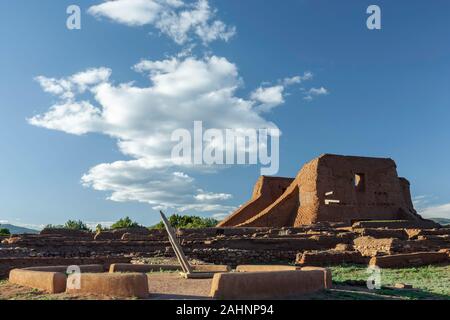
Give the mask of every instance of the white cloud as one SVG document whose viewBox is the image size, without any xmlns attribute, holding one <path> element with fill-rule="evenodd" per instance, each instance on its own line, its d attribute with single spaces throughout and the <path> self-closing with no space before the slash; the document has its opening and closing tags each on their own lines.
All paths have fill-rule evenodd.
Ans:
<svg viewBox="0 0 450 320">
<path fill-rule="evenodd" d="M 446 204 L 439 205 L 431 206 L 419 210 L 419 212 L 423 217 L 428 218 L 445 218 L 450 219 L 450 203 Z"/>
<path fill-rule="evenodd" d="M 116 22 L 131 26 L 139 26 L 156 23 L 155 22 L 162 11 L 167 10 L 165 7 L 177 7 L 177 3 L 170 3 L 166 1 L 146 0 L 117 0 L 115 1 L 106 1 L 98 5 L 93 6 L 88 9 L 88 13 L 96 17 L 106 17 Z"/>
<path fill-rule="evenodd" d="M 326 88 L 322 87 L 318 88 L 311 88 L 309 91 L 310 94 L 313 95 L 325 95 L 329 94 L 328 90 Z"/>
<path fill-rule="evenodd" d="M 58 130 L 77 135 L 82 135 L 94 131 L 97 127 L 101 126 L 101 111 L 93 106 L 88 101 L 80 101 L 82 102 L 72 103 L 69 102 L 52 106 L 48 112 L 42 115 L 38 115 L 28 120 L 30 124 L 43 127 L 50 129 Z"/>
<path fill-rule="evenodd" d="M 412 202 L 413 200 L 414 207 L 420 211 L 422 209 L 428 206 L 430 206 L 430 202 L 435 202 L 433 201 L 438 200 L 436 198 L 428 195 L 421 195 L 413 197 Z"/>
<path fill-rule="evenodd" d="M 211 217 L 219 221 L 221 221 L 225 219 L 225 218 L 229 216 L 229 214 L 225 213 L 217 213 L 219 214 L 215 214 Z"/>
<path fill-rule="evenodd" d="M 217 40 L 222 40 L 227 41 L 234 35 L 236 31 L 234 27 L 230 27 L 220 20 L 215 19 L 216 11 L 210 7 L 208 0 L 199 0 L 192 4 L 187 4 L 180 0 L 107 0 L 100 4 L 90 7 L 88 12 L 96 17 L 106 17 L 116 22 L 130 26 L 138 26 L 151 25 L 180 45 L 192 40 L 192 36 L 196 36 L 205 44 Z"/>
<path fill-rule="evenodd" d="M 255 101 L 257 105 L 256 104 L 255 110 L 260 113 L 266 113 L 271 111 L 275 108 L 285 103 L 285 96 L 287 96 L 286 89 L 291 86 L 298 84 L 300 84 L 313 78 L 313 74 L 310 72 L 305 72 L 302 76 L 298 75 L 292 77 L 288 77 L 277 81 L 278 85 L 272 85 L 268 82 L 264 82 L 261 86 L 251 93 L 251 99 Z"/>
<path fill-rule="evenodd" d="M 320 96 L 329 95 L 330 92 L 326 88 L 322 87 L 318 88 L 312 88 L 307 91 L 304 92 L 304 100 L 311 101 L 316 97 Z"/>
<path fill-rule="evenodd" d="M 438 204 L 439 198 L 435 196 L 431 195 L 417 195 L 419 196 L 414 196 L 412 200 L 415 208 L 419 213 L 421 215 L 426 218 L 445 218 L 450 219 L 450 204 Z"/>
<path fill-rule="evenodd" d="M 268 87 L 265 88 L 261 87 L 259 88 L 251 94 L 251 99 L 259 103 L 256 109 L 260 112 L 269 112 L 274 108 L 282 104 L 285 102 L 283 94 L 285 88 L 281 84 L 276 86 Z"/>
<path fill-rule="evenodd" d="M 92 221 L 86 221 L 85 223 L 89 229 L 93 230 L 95 231 L 98 225 L 101 225 L 103 229 L 104 228 L 109 228 L 116 222 L 110 221 L 96 221 L 98 222 Z"/>
<path fill-rule="evenodd" d="M 86 71 L 78 73 L 70 77 L 69 81 L 78 87 L 79 92 L 83 92 L 90 86 L 108 81 L 111 75 L 112 71 L 107 68 L 99 68 L 97 69 L 89 69 Z"/>
<path fill-rule="evenodd" d="M 294 85 L 295 84 L 299 84 L 305 81 L 311 80 L 313 78 L 313 74 L 312 73 L 308 71 L 303 74 L 303 76 L 296 76 L 288 78 L 285 78 L 282 82 L 284 86 Z"/>
<path fill-rule="evenodd" d="M 119 150 L 134 160 L 100 164 L 90 169 L 82 178 L 83 185 L 101 191 L 110 192 L 109 199 L 117 202 L 136 201 L 150 204 L 153 208 L 175 209 L 181 212 L 191 211 L 221 213 L 232 211 L 235 208 L 222 202 L 231 199 L 231 195 L 200 190 L 192 174 L 202 173 L 203 168 L 176 165 L 170 156 L 175 143 L 171 141 L 172 132 L 177 129 L 187 129 L 192 131 L 194 121 L 202 120 L 205 127 L 221 129 L 276 128 L 274 124 L 261 117 L 255 107 L 257 101 L 244 99 L 236 96 L 236 91 L 242 82 L 235 65 L 224 58 L 213 56 L 200 59 L 193 57 L 182 58 L 176 57 L 158 61 L 141 61 L 134 69 L 148 76 L 149 84 L 141 87 L 128 83 L 114 85 L 109 79 L 112 71 L 104 68 L 88 70 L 70 77 L 57 80 L 43 77 L 38 78 L 44 90 L 58 97 L 61 101 L 50 108 L 46 113 L 35 116 L 28 120 L 32 125 L 74 134 L 99 133 L 107 135 L 117 140 Z M 82 101 L 78 101 L 79 95 L 84 92 Z M 91 70 L 104 70 L 95 73 Z M 266 102 L 270 101 L 270 97 L 266 97 Z M 69 99 L 68 92 L 72 95 Z"/>
<path fill-rule="evenodd" d="M 233 198 L 233 196 L 229 194 L 221 193 L 218 194 L 214 193 L 201 193 L 195 196 L 196 201 L 197 200 L 202 201 L 209 201 L 224 200 L 228 200 Z M 203 192 L 202 190 L 199 191 Z"/>
<path fill-rule="evenodd" d="M 36 77 L 35 79 L 41 86 L 44 91 L 57 96 L 63 100 L 69 101 L 73 100 L 76 95 L 80 93 L 84 93 L 89 87 L 98 84 L 103 83 L 108 81 L 111 75 L 111 70 L 107 68 L 93 68 L 82 72 L 77 73 L 70 77 L 58 79 L 41 76 Z"/>
</svg>

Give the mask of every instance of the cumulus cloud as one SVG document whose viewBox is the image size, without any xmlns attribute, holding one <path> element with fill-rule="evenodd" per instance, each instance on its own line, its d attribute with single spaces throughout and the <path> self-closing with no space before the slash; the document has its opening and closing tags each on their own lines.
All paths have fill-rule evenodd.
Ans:
<svg viewBox="0 0 450 320">
<path fill-rule="evenodd" d="M 198 185 L 193 175 L 205 172 L 204 168 L 178 164 L 170 155 L 175 143 L 171 141 L 173 131 L 181 129 L 192 131 L 194 121 L 202 120 L 205 128 L 228 129 L 277 129 L 276 125 L 263 118 L 256 109 L 257 101 L 270 103 L 270 94 L 254 96 L 259 101 L 237 97 L 236 91 L 242 84 L 236 65 L 221 57 L 211 56 L 202 58 L 189 57 L 185 58 L 174 57 L 157 61 L 143 60 L 133 67 L 147 77 L 149 85 L 137 86 L 132 83 L 113 84 L 110 80 L 111 70 L 105 68 L 91 69 L 66 78 L 58 79 L 37 77 L 44 90 L 59 98 L 60 101 L 43 114 L 37 115 L 27 120 L 33 125 L 73 134 L 101 133 L 116 139 L 119 150 L 133 160 L 100 164 L 90 169 L 81 179 L 84 186 L 109 193 L 109 200 L 121 202 L 136 201 L 150 204 L 155 209 L 175 209 L 181 212 L 191 211 L 217 213 L 227 213 L 235 208 L 224 203 L 232 198 L 230 194 L 212 192 Z"/>
<path fill-rule="evenodd" d="M 70 101 L 78 94 L 86 91 L 88 87 L 108 81 L 111 74 L 111 70 L 107 68 L 93 68 L 73 75 L 70 77 L 58 79 L 54 78 L 50 78 L 43 76 L 39 76 L 35 78 L 45 92 L 58 96 L 60 99 Z"/>
<path fill-rule="evenodd" d="M 259 88 L 251 94 L 251 99 L 259 103 L 257 110 L 260 112 L 269 112 L 274 108 L 284 103 L 285 102 L 283 94 L 285 88 L 281 84 L 276 86 L 262 88 L 264 87 Z"/>
<path fill-rule="evenodd" d="M 223 22 L 215 18 L 217 11 L 210 7 L 208 0 L 199 0 L 194 3 L 186 3 L 181 0 L 107 0 L 102 3 L 93 6 L 88 9 L 89 13 L 97 18 L 106 17 L 115 22 L 130 26 L 143 26 L 148 25 L 152 26 L 179 44 L 184 44 L 192 39 L 192 37 L 196 37 L 206 44 L 216 40 L 221 40 L 228 41 L 236 32 L 235 28 L 228 26 Z"/>
<path fill-rule="evenodd" d="M 86 101 L 80 101 L 82 102 L 73 103 L 69 102 L 52 106 L 48 112 L 42 115 L 35 116 L 29 119 L 30 124 L 43 127 L 50 129 L 58 130 L 77 135 L 82 135 L 95 130 L 99 126 L 101 126 L 101 111 Z"/>
</svg>

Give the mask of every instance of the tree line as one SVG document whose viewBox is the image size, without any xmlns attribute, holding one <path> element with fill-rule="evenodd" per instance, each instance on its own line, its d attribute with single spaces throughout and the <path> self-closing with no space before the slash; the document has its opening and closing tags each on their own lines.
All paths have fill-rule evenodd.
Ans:
<svg viewBox="0 0 450 320">
<path fill-rule="evenodd" d="M 111 230 L 135 228 L 145 227 L 134 221 L 129 217 L 125 217 L 116 222 L 109 227 L 98 225 L 96 226 L 95 230 L 92 230 L 87 224 L 80 220 L 69 220 L 63 225 L 54 225 L 50 224 L 44 227 L 44 229 L 64 229 L 81 231 L 95 231 L 97 232 Z M 215 227 L 220 221 L 210 218 L 204 218 L 196 216 L 189 216 L 173 215 L 169 217 L 169 221 L 174 228 L 183 229 L 189 229 L 208 228 Z M 153 230 L 164 229 L 164 224 L 161 222 L 157 224 L 147 228 Z M 0 234 L 1 236 L 1 229 Z"/>
</svg>

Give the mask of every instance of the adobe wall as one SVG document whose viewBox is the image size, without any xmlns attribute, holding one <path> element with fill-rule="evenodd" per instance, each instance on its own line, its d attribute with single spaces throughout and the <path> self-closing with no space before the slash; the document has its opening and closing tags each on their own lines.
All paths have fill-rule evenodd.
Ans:
<svg viewBox="0 0 450 320">
<path fill-rule="evenodd" d="M 237 273 L 223 273 L 215 275 L 212 283 L 210 296 L 215 299 L 228 300 L 236 300 L 279 299 L 284 299 L 324 290 L 326 286 L 324 271 L 317 269 L 312 270 L 283 271 L 263 272 Z"/>
<path fill-rule="evenodd" d="M 245 204 L 235 212 L 219 224 L 218 227 L 230 227 L 242 224 L 253 217 L 255 213 L 263 210 L 279 198 L 286 190 L 290 186 L 294 179 L 290 178 L 270 177 L 261 176 L 258 180 L 255 186 L 251 200 Z"/>
<path fill-rule="evenodd" d="M 251 218 L 236 227 L 280 227 L 291 226 L 293 225 L 297 209 L 299 205 L 299 190 L 295 180 L 279 198 L 259 213 L 256 214 Z"/>
<path fill-rule="evenodd" d="M 344 156 L 330 155 L 324 155 L 319 158 L 317 169 L 310 173 L 310 168 L 306 167 L 302 170 L 305 176 L 317 175 L 315 180 L 316 190 L 314 190 L 316 197 L 305 197 L 312 202 L 306 204 L 304 210 L 302 201 L 297 220 L 297 224 L 311 223 L 322 221 L 336 222 L 341 221 L 368 220 L 389 220 L 412 219 L 416 218 L 409 191 L 409 183 L 406 179 L 398 177 L 395 162 L 391 159 Z M 338 203 L 331 202 L 327 204 L 325 200 L 338 200 Z M 311 207 L 315 208 L 316 212 L 305 209 Z M 361 184 L 356 185 L 355 181 L 359 179 Z M 306 181 L 300 181 L 301 185 Z"/>
<path fill-rule="evenodd" d="M 395 163 L 392 159 L 345 156 L 326 154 L 307 163 L 300 171 L 295 179 L 283 179 L 284 182 L 292 181 L 290 185 L 274 201 L 269 201 L 270 197 L 275 198 L 278 193 L 273 193 L 262 200 L 256 191 L 253 199 L 218 226 L 222 227 L 295 227 L 322 222 L 344 222 L 349 223 L 362 220 L 400 220 L 423 221 L 414 209 L 410 192 L 410 183 L 404 178 L 399 178 L 397 172 Z M 256 184 L 255 191 L 259 190 L 260 185 Z"/>
</svg>

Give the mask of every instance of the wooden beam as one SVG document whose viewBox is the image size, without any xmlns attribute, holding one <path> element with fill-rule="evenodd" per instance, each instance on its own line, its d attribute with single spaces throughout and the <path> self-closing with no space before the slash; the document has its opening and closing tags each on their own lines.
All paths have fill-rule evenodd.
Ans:
<svg viewBox="0 0 450 320">
<path fill-rule="evenodd" d="M 174 231 L 170 223 L 165 215 L 161 210 L 160 212 L 161 216 L 167 232 L 169 237 L 169 240 L 175 253 L 180 264 L 184 272 L 184 273 L 189 275 L 193 273 L 193 270 L 188 261 L 184 253 L 180 244 L 177 239 Z"/>
</svg>

